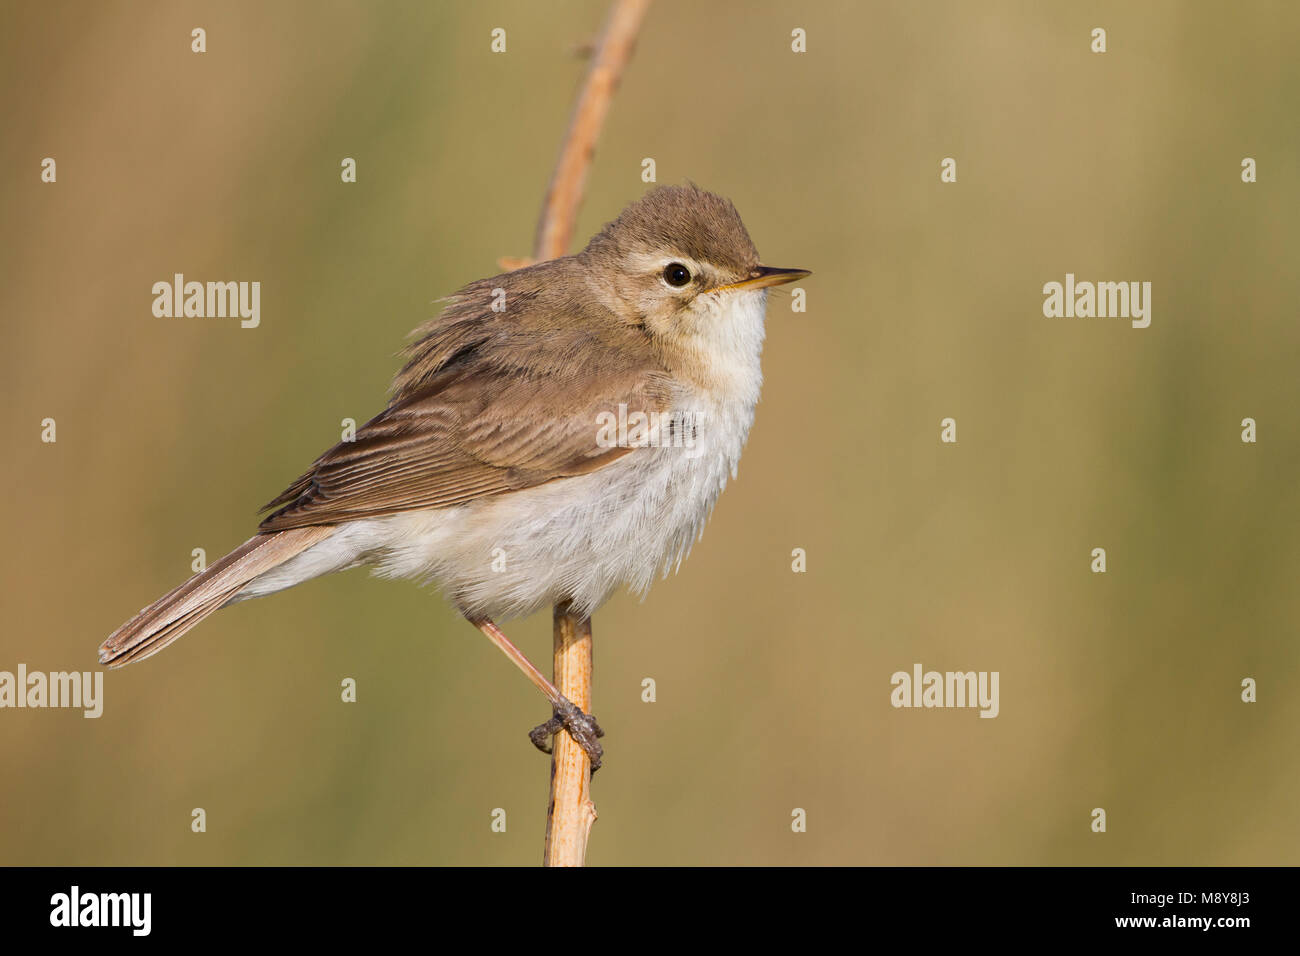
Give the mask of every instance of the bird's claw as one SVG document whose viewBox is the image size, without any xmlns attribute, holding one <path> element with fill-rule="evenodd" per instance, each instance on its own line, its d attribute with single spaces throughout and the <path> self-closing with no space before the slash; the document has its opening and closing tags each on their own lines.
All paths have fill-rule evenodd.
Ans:
<svg viewBox="0 0 1300 956">
<path fill-rule="evenodd" d="M 538 749 L 547 754 L 553 753 L 550 738 L 561 730 L 566 730 L 589 757 L 593 774 L 600 766 L 604 750 L 598 741 L 605 733 L 592 715 L 586 714 L 568 700 L 562 697 L 562 703 L 554 707 L 553 717 L 529 731 L 529 738 Z"/>
</svg>

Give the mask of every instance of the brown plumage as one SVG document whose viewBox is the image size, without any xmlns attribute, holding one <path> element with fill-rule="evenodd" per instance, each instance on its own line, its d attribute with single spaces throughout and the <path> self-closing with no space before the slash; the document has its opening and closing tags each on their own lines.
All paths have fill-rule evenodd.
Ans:
<svg viewBox="0 0 1300 956">
<path fill-rule="evenodd" d="M 100 648 L 100 662 L 115 668 L 152 656 L 231 600 L 241 588 L 258 575 L 274 568 L 332 534 L 332 527 L 301 528 L 281 534 L 258 534 L 144 609 L 120 627 L 104 641 Z"/>
<path fill-rule="evenodd" d="M 616 263 L 640 249 L 672 248 L 687 256 L 745 275 L 758 263 L 758 255 L 732 203 L 692 185 L 663 187 L 648 194 L 599 232 L 581 253 L 471 283 L 449 298 L 443 313 L 415 331 L 405 365 L 395 378 L 390 406 L 358 430 L 354 441 L 338 443 L 263 510 L 277 509 L 261 523 L 260 530 L 271 531 L 451 505 L 589 472 L 621 457 L 631 449 L 599 449 L 594 426 L 600 412 L 665 411 L 672 400 L 670 363 L 644 324 L 620 318 L 620 309 L 637 290 L 593 286 L 586 278 L 603 263 Z M 539 403 L 549 411 L 541 420 L 535 413 Z"/>
<path fill-rule="evenodd" d="M 384 411 L 357 430 L 355 440 L 337 444 L 265 508 L 276 509 L 259 527 L 265 532 L 465 503 L 480 497 L 536 486 L 556 479 L 589 473 L 633 450 L 597 446 L 596 416 L 624 404 L 631 411 L 663 411 L 671 400 L 671 382 L 643 328 L 621 322 L 611 310 L 571 295 L 581 264 L 570 256 L 470 284 L 451 297 L 443 314 L 417 331 L 405 366 L 395 379 L 393 399 Z M 585 316 L 582 324 L 557 324 L 551 317 L 561 310 Z M 505 311 L 493 311 L 493 302 L 502 302 Z"/>
<path fill-rule="evenodd" d="M 643 588 L 653 568 L 685 553 L 739 457 L 758 395 L 764 288 L 807 273 L 764 268 L 732 203 L 692 185 L 654 189 L 604 228 L 581 253 L 471 283 L 449 298 L 443 313 L 416 330 L 386 409 L 359 429 L 353 441 L 338 443 L 268 505 L 257 535 L 132 618 L 102 643 L 100 661 L 114 667 L 154 654 L 219 607 L 343 567 L 368 562 L 395 576 L 447 578 L 463 611 L 482 619 L 484 607 L 523 612 L 543 601 L 594 608 L 620 580 Z M 676 451 L 601 444 L 599 416 L 689 412 L 703 406 L 713 418 L 699 460 Z M 487 571 L 479 558 L 483 534 L 509 536 L 518 559 L 505 575 Z M 451 539 L 437 538 L 448 514 L 472 502 L 477 516 Z M 665 262 L 687 273 L 687 282 L 668 282 Z"/>
</svg>

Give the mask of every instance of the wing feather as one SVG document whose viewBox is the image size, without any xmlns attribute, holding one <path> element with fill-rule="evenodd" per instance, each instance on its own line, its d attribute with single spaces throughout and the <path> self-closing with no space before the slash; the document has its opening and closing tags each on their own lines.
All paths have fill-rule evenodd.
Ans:
<svg viewBox="0 0 1300 956">
<path fill-rule="evenodd" d="M 264 509 L 272 512 L 261 523 L 262 531 L 275 531 L 454 505 L 591 472 L 635 450 L 627 447 L 604 447 L 597 440 L 600 413 L 666 412 L 672 405 L 672 379 L 657 361 L 643 329 L 621 323 L 599 310 L 588 321 L 555 325 L 552 310 L 576 305 L 550 294 L 564 259 L 470 285 L 455 296 L 440 318 L 421 330 L 388 408 L 359 428 L 353 441 L 336 444 Z M 489 289 L 523 282 L 525 291 L 508 297 L 516 309 L 503 315 L 490 311 Z"/>
</svg>

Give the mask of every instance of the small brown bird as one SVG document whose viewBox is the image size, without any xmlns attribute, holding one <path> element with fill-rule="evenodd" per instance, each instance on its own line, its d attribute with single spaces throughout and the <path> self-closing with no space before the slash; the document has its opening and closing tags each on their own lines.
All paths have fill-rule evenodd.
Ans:
<svg viewBox="0 0 1300 956">
<path fill-rule="evenodd" d="M 100 662 L 115 668 L 155 654 L 222 606 L 275 592 L 329 572 L 368 564 L 380 575 L 434 582 L 463 614 L 507 654 L 552 701 L 554 717 L 529 735 L 542 750 L 562 726 L 600 763 L 599 726 L 561 695 L 493 623 L 566 601 L 577 614 L 589 615 L 622 585 L 643 594 L 657 573 L 666 574 L 685 557 L 739 460 L 759 395 L 767 288 L 808 276 L 807 270 L 764 267 L 733 204 L 690 184 L 656 189 L 629 206 L 579 253 L 471 283 L 449 298 L 444 312 L 416 331 L 386 409 L 320 457 L 309 470 L 262 510 L 271 510 L 253 537 L 134 616 L 101 644 Z"/>
</svg>

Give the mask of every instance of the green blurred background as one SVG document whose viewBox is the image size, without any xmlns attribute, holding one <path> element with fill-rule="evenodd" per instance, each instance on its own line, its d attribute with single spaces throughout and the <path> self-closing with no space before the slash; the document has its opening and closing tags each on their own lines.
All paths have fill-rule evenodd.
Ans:
<svg viewBox="0 0 1300 956">
<path fill-rule="evenodd" d="M 608 732 L 591 864 L 1300 864 L 1296 440 L 1299 7 L 1292 3 L 657 3 L 653 6 L 596 154 L 578 230 L 580 243 L 642 192 L 641 159 L 653 156 L 661 184 L 690 179 L 734 199 L 767 263 L 812 268 L 805 315 L 772 297 L 762 399 L 741 472 L 680 575 L 658 583 L 644 603 L 620 594 L 596 616 L 595 712 Z M 93 668 L 97 644 L 125 618 L 188 575 L 193 547 L 214 559 L 252 533 L 256 511 L 338 437 L 340 419 L 377 413 L 406 333 L 435 312 L 434 299 L 530 250 L 536 218 L 603 3 L 4 3 L 0 45 L 3 108 L 0 398 L 7 428 L 1 670 Z M 536 864 L 541 858 L 548 769 L 524 733 L 547 715 L 543 698 L 433 592 L 351 571 L 222 612 L 157 659 L 106 676 L 106 712 L 0 710 L 0 862 L 8 864 Z M 891 709 L 889 676 L 912 667 L 1001 672 L 1001 714 Z M 151 285 L 179 271 L 194 279 L 262 281 L 261 328 L 220 320 L 153 318 Z M 1065 276 L 1153 282 L 1153 323 L 1043 317 L 1041 286 Z M 549 658 L 550 618 L 543 614 L 506 629 L 536 660 Z M 1089 573 L 1091 548 L 1107 548 L 1109 573 Z M 958 183 L 940 184 L 939 161 L 957 158 Z M 945 416 L 958 420 L 958 445 L 938 442 Z M 1259 161 L 1259 183 L 1239 181 L 1243 156 Z M 489 53 L 491 28 L 507 29 L 508 53 Z M 1109 53 L 1089 52 L 1094 26 L 1107 28 Z M 39 182 L 44 156 L 57 158 L 58 184 Z M 358 183 L 339 182 L 344 156 L 358 159 Z M 1259 422 L 1258 445 L 1239 441 L 1245 416 Z M 1239 701 L 1245 676 L 1259 681 L 1259 703 Z M 1092 807 L 1108 810 L 1108 833 L 1090 832 Z M 340 703 L 342 678 L 358 680 L 358 703 Z M 206 808 L 208 832 L 190 833 L 191 808 Z M 208 53 L 189 52 L 193 27 L 206 28 Z M 57 418 L 58 443 L 40 443 L 44 417 Z M 790 52 L 792 28 L 807 30 L 807 54 Z M 794 547 L 807 549 L 808 573 L 791 573 Z M 792 808 L 807 810 L 808 832 L 791 833 Z M 507 833 L 491 832 L 492 809 L 507 810 Z M 645 677 L 657 681 L 657 703 L 640 700 Z"/>
</svg>

